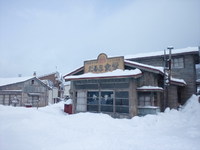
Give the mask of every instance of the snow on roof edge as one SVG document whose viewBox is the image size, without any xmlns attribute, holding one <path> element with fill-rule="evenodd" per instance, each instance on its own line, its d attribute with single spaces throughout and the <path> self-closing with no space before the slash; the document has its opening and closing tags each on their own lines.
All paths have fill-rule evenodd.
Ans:
<svg viewBox="0 0 200 150">
<path fill-rule="evenodd" d="M 136 65 L 147 68 L 156 70 L 162 73 L 164 73 L 164 68 L 163 67 L 159 67 L 148 65 L 141 63 L 136 62 L 134 61 L 124 60 L 125 64 L 126 62 L 131 64 Z"/>
<path fill-rule="evenodd" d="M 160 56 L 164 55 L 164 50 L 162 51 L 156 51 L 152 52 L 140 53 L 132 55 L 127 55 L 123 57 L 126 59 L 140 58 L 147 57 Z M 197 47 L 186 47 L 188 48 L 176 49 L 172 49 L 172 55 L 175 54 L 185 53 L 192 52 L 198 52 L 199 50 L 199 48 Z"/>
<path fill-rule="evenodd" d="M 70 80 L 74 79 L 78 79 L 82 78 L 80 79 L 91 78 L 97 78 L 110 77 L 125 76 L 138 75 L 142 73 L 141 70 L 137 69 L 131 70 L 124 70 L 118 69 L 111 72 L 99 73 L 86 73 L 81 75 L 77 75 L 67 76 L 65 77 L 66 81 L 68 78 L 68 80 L 72 79 Z"/>
<path fill-rule="evenodd" d="M 41 76 L 37 76 L 37 78 L 41 78 L 55 74 L 59 73 L 60 72 L 56 71 L 51 73 L 40 75 Z"/>
<path fill-rule="evenodd" d="M 163 88 L 162 87 L 154 86 L 144 86 L 136 88 L 139 90 L 153 90 L 151 89 L 156 90 L 163 90 Z"/>
<path fill-rule="evenodd" d="M 180 83 L 186 85 L 188 84 L 182 79 L 173 78 L 172 76 L 171 81 L 174 82 Z"/>
<path fill-rule="evenodd" d="M 9 78 L 0 78 L 0 86 L 3 86 L 17 83 L 23 82 L 29 80 L 33 78 L 35 78 L 35 76 L 31 76 L 27 77 L 23 77 Z"/>
</svg>

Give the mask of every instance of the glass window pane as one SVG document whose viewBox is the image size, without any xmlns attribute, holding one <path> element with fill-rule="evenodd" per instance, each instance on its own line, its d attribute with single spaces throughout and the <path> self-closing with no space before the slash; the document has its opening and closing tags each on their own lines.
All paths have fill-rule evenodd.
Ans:
<svg viewBox="0 0 200 150">
<path fill-rule="evenodd" d="M 122 105 L 129 105 L 129 100 L 127 99 L 122 99 Z"/>
<path fill-rule="evenodd" d="M 182 57 L 178 58 L 173 58 L 172 61 L 172 67 L 175 68 L 184 68 L 184 58 Z"/>
<path fill-rule="evenodd" d="M 90 111 L 98 111 L 98 105 L 87 105 L 87 110 Z"/>
<path fill-rule="evenodd" d="M 143 93 L 139 93 L 138 96 L 139 96 L 138 99 L 138 105 L 141 106 L 151 106 L 152 105 L 151 100 L 151 93 L 147 92 Z"/>
<path fill-rule="evenodd" d="M 102 92 L 101 93 L 101 111 L 104 112 L 113 112 L 113 100 L 114 94 L 113 96 L 113 91 L 104 91 Z"/>
<path fill-rule="evenodd" d="M 88 92 L 87 95 L 87 104 L 98 104 L 99 94 L 99 92 L 93 91 L 92 92 Z"/>
<path fill-rule="evenodd" d="M 116 100 L 115 104 L 118 105 L 122 105 L 122 100 L 120 99 L 116 99 Z"/>
<path fill-rule="evenodd" d="M 129 95 L 128 91 L 119 91 L 121 92 L 116 92 L 116 105 L 129 105 L 129 100 L 128 97 L 129 99 Z"/>
<path fill-rule="evenodd" d="M 129 107 L 125 106 L 116 106 L 116 112 L 121 113 L 129 113 Z"/>
<path fill-rule="evenodd" d="M 106 92 L 101 92 L 101 104 L 103 104 L 106 105 L 104 104 L 108 105 L 112 105 L 113 103 L 113 92 L 111 91 L 104 91 Z"/>
<path fill-rule="evenodd" d="M 99 103 L 99 92 L 97 91 L 89 91 L 87 94 L 87 110 L 90 111 L 98 111 Z"/>
<path fill-rule="evenodd" d="M 104 112 L 113 112 L 113 106 L 111 105 L 112 106 L 106 105 L 101 105 L 101 111 Z"/>
<path fill-rule="evenodd" d="M 87 109 L 88 111 L 105 112 L 112 112 L 114 111 L 113 106 L 114 108 L 113 103 L 115 97 L 115 109 L 117 113 L 129 113 L 129 95 L 128 91 L 124 91 L 116 92 L 115 96 L 113 91 L 88 91 L 87 94 Z"/>
<path fill-rule="evenodd" d="M 129 96 L 128 91 L 119 91 L 121 92 L 116 92 L 116 98 L 128 98 Z"/>
</svg>

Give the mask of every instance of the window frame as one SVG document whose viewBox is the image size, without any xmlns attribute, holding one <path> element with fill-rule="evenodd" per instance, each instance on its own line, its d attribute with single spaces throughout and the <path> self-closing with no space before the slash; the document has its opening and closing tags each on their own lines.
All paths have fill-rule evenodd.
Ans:
<svg viewBox="0 0 200 150">
<path fill-rule="evenodd" d="M 180 57 L 176 57 L 172 58 L 171 65 L 171 66 L 174 70 L 174 67 L 176 69 L 180 69 L 185 67 L 185 60 L 183 56 L 178 56 Z"/>
<path fill-rule="evenodd" d="M 129 113 L 129 91 L 116 91 L 115 94 L 115 111 L 118 113 Z M 117 96 L 117 92 L 118 93 L 122 92 L 120 93 L 126 92 L 127 93 L 126 97 L 122 96 L 121 98 L 121 96 Z M 118 103 L 120 100 L 120 104 Z"/>
<path fill-rule="evenodd" d="M 103 90 L 99 91 L 95 90 L 88 90 L 87 93 L 87 111 L 96 112 L 114 113 L 124 113 L 129 114 L 129 91 L 123 91 L 107 90 Z M 91 92 L 99 93 L 97 95 L 97 103 L 93 104 L 92 103 L 88 103 L 89 99 L 93 98 L 88 94 Z M 121 92 L 127 92 L 125 98 L 124 95 L 122 97 L 118 96 L 118 98 L 116 93 L 120 93 Z M 107 102 L 103 96 L 105 96 L 106 93 L 108 93 L 108 98 L 110 101 L 109 100 L 107 104 Z M 117 101 L 120 101 L 120 104 L 117 104 Z M 122 101 L 125 100 L 125 102 Z"/>
<path fill-rule="evenodd" d="M 87 97 L 86 100 L 87 98 L 86 103 L 87 107 L 87 111 L 96 112 L 100 111 L 99 110 L 99 91 L 93 90 L 89 91 L 88 90 L 86 95 Z M 94 99 L 94 96 L 89 96 L 89 92 L 92 92 L 97 93 L 97 98 L 96 96 L 97 100 L 95 102 L 94 100 L 94 103 L 91 103 L 92 101 L 89 100 Z M 97 104 L 96 102 L 97 101 Z"/>
<path fill-rule="evenodd" d="M 139 92 L 138 95 L 138 106 L 142 107 L 151 106 L 155 106 L 156 100 L 156 96 L 154 92 Z M 147 99 L 148 97 L 148 101 Z"/>
</svg>

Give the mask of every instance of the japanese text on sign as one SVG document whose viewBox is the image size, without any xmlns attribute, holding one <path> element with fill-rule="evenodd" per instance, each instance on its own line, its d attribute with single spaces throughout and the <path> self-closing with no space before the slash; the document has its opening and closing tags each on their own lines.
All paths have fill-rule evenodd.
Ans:
<svg viewBox="0 0 200 150">
<path fill-rule="evenodd" d="M 86 73 L 90 72 L 95 73 L 100 73 L 112 71 L 117 69 L 121 69 L 124 70 L 124 57 L 119 57 L 107 58 L 107 55 L 102 53 L 98 56 L 97 60 L 85 61 L 84 64 L 84 72 Z"/>
</svg>

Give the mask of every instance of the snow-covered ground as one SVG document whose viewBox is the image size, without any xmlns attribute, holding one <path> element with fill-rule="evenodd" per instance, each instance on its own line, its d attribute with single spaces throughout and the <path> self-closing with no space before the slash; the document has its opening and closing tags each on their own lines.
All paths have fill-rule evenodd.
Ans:
<svg viewBox="0 0 200 150">
<path fill-rule="evenodd" d="M 167 109 L 165 113 L 161 113 L 157 115 L 148 115 L 144 117 L 135 117 L 131 119 L 114 119 L 105 114 L 83 113 L 68 115 L 63 112 L 63 103 L 53 105 L 38 109 L 34 108 L 25 108 L 6 106 L 0 105 L 0 149 L 3 150 L 76 150 L 200 150 L 200 105 L 196 96 L 192 96 L 185 107 L 180 111 Z"/>
</svg>

